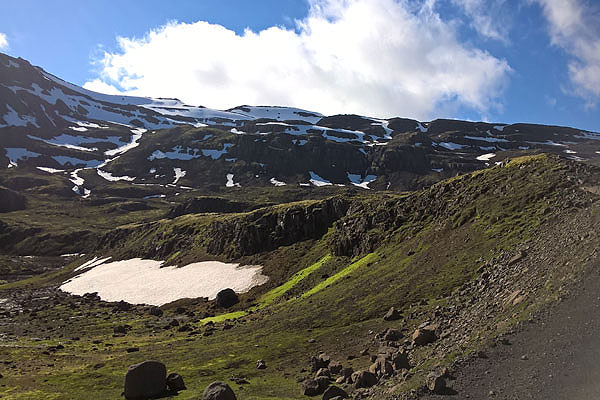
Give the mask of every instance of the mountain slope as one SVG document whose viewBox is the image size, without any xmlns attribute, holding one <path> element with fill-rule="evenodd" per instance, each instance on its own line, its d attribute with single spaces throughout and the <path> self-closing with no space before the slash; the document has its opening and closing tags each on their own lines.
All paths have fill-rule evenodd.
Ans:
<svg viewBox="0 0 600 400">
<path fill-rule="evenodd" d="M 77 260 L 57 272 L 0 287 L 5 298 L 2 331 L 21 345 L 3 350 L 13 369 L 3 380 L 11 397 L 46 396 L 61 398 L 82 398 L 93 389 L 98 399 L 119 396 L 125 366 L 143 358 L 158 358 L 183 375 L 189 388 L 178 397 L 194 399 L 210 381 L 243 376 L 250 384 L 232 385 L 240 399 L 301 399 L 300 381 L 310 376 L 310 357 L 321 351 L 356 370 L 370 367 L 369 354 L 377 354 L 379 346 L 389 346 L 408 352 L 411 369 L 380 380 L 378 385 L 369 389 L 346 389 L 366 398 L 393 398 L 413 388 L 421 388 L 431 368 L 449 366 L 485 348 L 486 344 L 567 291 L 573 281 L 581 278 L 585 261 L 595 258 L 598 216 L 597 195 L 592 193 L 600 182 L 600 174 L 596 168 L 546 155 L 511 160 L 506 164 L 448 180 L 416 193 L 383 196 L 374 194 L 273 206 L 244 213 L 185 215 L 174 219 L 123 226 L 95 240 L 95 254 L 117 258 L 156 257 L 179 265 L 203 259 L 233 260 L 250 265 L 262 264 L 270 281 L 241 296 L 241 303 L 225 311 L 206 299 L 183 300 L 165 307 L 162 318 L 149 315 L 145 306 L 133 306 L 130 311 L 109 312 L 117 306 L 94 297 L 70 297 L 54 288 L 81 271 L 74 271 L 84 260 Z M 436 341 L 427 346 L 413 346 L 408 339 L 415 328 L 428 322 L 438 324 Z M 391 323 L 380 318 L 393 305 L 403 317 Z M 390 328 L 398 329 L 404 338 L 384 340 L 378 333 Z M 126 336 L 111 336 L 114 325 L 131 325 Z M 247 239 L 272 238 L 261 249 Z M 296 225 L 292 216 L 301 212 L 308 225 Z M 268 369 L 256 370 L 255 361 L 265 359 Z M 37 343 L 34 337 L 46 331 L 49 338 Z M 60 343 L 65 347 L 58 351 L 49 349 Z M 34 356 L 45 348 L 49 355 Z M 138 352 L 125 352 L 130 347 L 140 348 Z M 170 325 L 175 318 L 180 326 Z"/>
<path fill-rule="evenodd" d="M 83 167 L 83 175 L 98 175 L 109 187 L 115 180 L 125 184 L 164 185 L 183 186 L 214 193 L 229 187 L 261 187 L 291 185 L 344 185 L 364 188 L 403 190 L 423 187 L 449 176 L 481 168 L 517 154 L 545 151 L 563 154 L 572 159 L 581 160 L 598 157 L 600 134 L 568 128 L 525 124 L 512 125 L 443 120 L 424 122 L 401 118 L 383 120 L 355 115 L 323 116 L 317 113 L 292 108 L 242 106 L 224 111 L 186 105 L 175 99 L 156 99 L 98 94 L 68 83 L 21 59 L 0 55 L 0 99 L 0 142 L 7 166 L 25 168 L 42 167 L 46 173 L 68 174 Z M 74 183 L 74 192 L 82 196 L 102 196 L 97 187 L 77 173 L 75 177 L 69 177 Z"/>
</svg>

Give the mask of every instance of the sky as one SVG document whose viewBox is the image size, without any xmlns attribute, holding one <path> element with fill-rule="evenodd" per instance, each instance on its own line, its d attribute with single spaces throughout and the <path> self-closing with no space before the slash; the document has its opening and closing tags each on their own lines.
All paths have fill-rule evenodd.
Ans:
<svg viewBox="0 0 600 400">
<path fill-rule="evenodd" d="M 145 1 L 0 0 L 0 51 L 23 58 L 68 81 L 102 93 L 125 93 L 155 97 L 176 97 L 190 104 L 225 109 L 243 104 L 293 106 L 326 114 L 351 113 L 383 118 L 398 116 L 426 121 L 441 117 L 507 123 L 524 122 L 563 125 L 600 132 L 600 0 L 235 0 Z"/>
</svg>

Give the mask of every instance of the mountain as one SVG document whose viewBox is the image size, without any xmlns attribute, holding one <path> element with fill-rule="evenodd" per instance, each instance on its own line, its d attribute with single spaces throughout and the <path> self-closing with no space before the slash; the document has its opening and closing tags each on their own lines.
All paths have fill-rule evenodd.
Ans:
<svg viewBox="0 0 600 400">
<path fill-rule="evenodd" d="M 408 400 L 454 395 L 458 398 L 522 398 L 524 393 L 535 399 L 594 398 L 597 388 L 595 354 L 600 335 L 598 316 L 600 212 L 599 134 L 566 127 L 443 120 L 377 119 L 354 115 L 326 116 L 295 108 L 243 106 L 223 111 L 185 105 L 178 100 L 102 95 L 69 84 L 22 60 L 0 54 L 0 344 L 1 352 L 0 397 L 11 399 L 114 399 L 130 392 L 134 374 L 146 389 L 170 374 L 171 390 L 163 383 L 156 396 L 201 399 L 207 387 L 230 387 L 229 397 L 247 400 L 329 398 Z M 157 376 L 146 376 L 139 362 L 159 360 Z"/>
<path fill-rule="evenodd" d="M 45 173 L 59 173 L 72 180 L 75 192 L 85 197 L 98 195 L 93 181 L 120 182 L 141 185 L 170 186 L 216 192 L 228 187 L 315 186 L 345 185 L 365 189 L 412 190 L 427 186 L 443 178 L 486 167 L 507 157 L 544 151 L 562 154 L 571 159 L 580 161 L 598 157 L 600 134 L 569 128 L 527 124 L 507 124 L 442 120 L 423 122 L 402 118 L 378 119 L 355 115 L 324 116 L 317 113 L 293 108 L 242 106 L 223 111 L 187 105 L 176 99 L 157 99 L 99 94 L 66 82 L 25 61 L 1 54 L 0 59 L 0 142 L 2 163 L 11 168 L 37 168 Z"/>
</svg>

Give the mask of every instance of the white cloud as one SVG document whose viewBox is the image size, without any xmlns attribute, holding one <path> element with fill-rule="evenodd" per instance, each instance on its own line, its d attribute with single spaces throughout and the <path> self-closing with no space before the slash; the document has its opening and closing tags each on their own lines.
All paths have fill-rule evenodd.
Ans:
<svg viewBox="0 0 600 400">
<path fill-rule="evenodd" d="M 406 0 L 311 0 L 309 15 L 297 23 L 296 30 L 273 26 L 257 33 L 247 29 L 241 36 L 222 26 L 202 21 L 190 24 L 171 23 L 150 32 L 142 39 L 118 38 L 120 51 L 106 54 L 99 62 L 101 80 L 132 94 L 179 98 L 189 103 L 227 109 L 242 104 L 295 106 L 325 113 L 355 113 L 385 117 L 401 115 L 424 119 L 451 115 L 462 106 L 481 112 L 498 108 L 502 90 L 510 68 L 505 60 L 501 60 L 480 49 L 467 46 L 459 41 L 453 24 L 443 21 L 433 9 L 434 1 L 427 1 L 417 9 Z M 100 89 L 100 81 L 89 82 L 85 87 Z"/>
<path fill-rule="evenodd" d="M 534 0 L 542 7 L 543 13 L 549 23 L 549 32 L 552 44 L 560 47 L 572 57 L 568 65 L 569 75 L 574 93 L 588 100 L 588 107 L 596 102 L 600 94 L 600 9 L 597 4 L 595 6 L 582 0 Z"/>
<path fill-rule="evenodd" d="M 0 32 L 0 50 L 5 50 L 9 48 L 9 46 L 6 34 Z"/>
<path fill-rule="evenodd" d="M 504 11 L 505 0 L 450 0 L 453 4 L 461 9 L 472 20 L 471 27 L 485 37 L 508 43 L 508 33 L 511 24 Z"/>
</svg>

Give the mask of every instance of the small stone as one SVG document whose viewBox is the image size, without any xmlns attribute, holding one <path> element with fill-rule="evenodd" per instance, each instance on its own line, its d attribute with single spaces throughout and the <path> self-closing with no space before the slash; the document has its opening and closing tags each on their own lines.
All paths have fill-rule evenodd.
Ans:
<svg viewBox="0 0 600 400">
<path fill-rule="evenodd" d="M 257 363 L 256 368 L 262 370 L 267 368 L 265 361 L 261 359 L 262 360 L 258 360 Z"/>
</svg>

